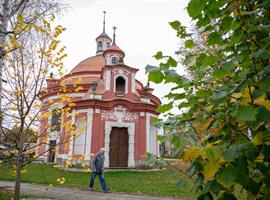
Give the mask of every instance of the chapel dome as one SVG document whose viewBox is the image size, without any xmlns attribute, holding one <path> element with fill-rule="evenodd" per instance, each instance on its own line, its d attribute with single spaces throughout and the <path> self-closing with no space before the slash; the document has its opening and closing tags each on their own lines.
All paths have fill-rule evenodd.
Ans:
<svg viewBox="0 0 270 200">
<path fill-rule="evenodd" d="M 101 55 L 97 55 L 88 58 L 82 61 L 78 64 L 72 69 L 71 73 L 88 72 L 101 72 L 103 67 L 105 66 L 105 60 L 103 56 Z"/>
</svg>

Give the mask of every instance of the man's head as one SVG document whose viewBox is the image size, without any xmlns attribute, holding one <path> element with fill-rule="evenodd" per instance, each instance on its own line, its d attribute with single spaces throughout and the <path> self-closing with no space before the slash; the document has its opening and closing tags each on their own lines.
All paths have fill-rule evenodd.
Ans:
<svg viewBox="0 0 270 200">
<path fill-rule="evenodd" d="M 100 148 L 99 153 L 103 155 L 105 151 L 105 148 Z"/>
</svg>

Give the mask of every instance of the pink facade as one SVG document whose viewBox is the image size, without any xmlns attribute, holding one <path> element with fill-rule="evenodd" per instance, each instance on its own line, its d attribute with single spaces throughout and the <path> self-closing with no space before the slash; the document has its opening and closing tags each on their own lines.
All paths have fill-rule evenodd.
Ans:
<svg viewBox="0 0 270 200">
<path fill-rule="evenodd" d="M 49 133 L 43 140 L 46 143 L 40 147 L 39 151 L 49 150 L 44 155 L 44 159 L 54 162 L 65 160 L 75 161 L 80 160 L 88 162 L 91 158 L 91 154 L 95 154 L 101 147 L 105 147 L 105 163 L 106 167 L 134 167 L 143 163 L 146 151 L 158 155 L 157 130 L 152 123 L 151 119 L 158 116 L 156 109 L 160 104 L 160 100 L 152 94 L 153 89 L 143 86 L 135 77 L 138 69 L 126 65 L 123 61 L 125 54 L 115 43 L 115 35 L 113 40 L 104 32 L 96 38 L 97 46 L 97 51 L 96 55 L 85 59 L 72 69 L 70 73 L 58 80 L 52 78 L 47 80 L 47 92 L 42 94 L 41 99 L 44 104 L 44 112 L 54 112 L 57 108 L 59 110 L 68 108 L 66 113 L 61 115 L 61 127 L 57 130 L 50 128 Z M 44 132 L 47 125 L 54 122 L 50 115 L 41 120 L 40 132 Z M 61 93 L 65 93 L 72 100 L 65 104 L 60 99 Z M 57 145 L 55 154 L 50 149 L 54 140 Z M 61 90 L 61 83 L 65 84 L 65 91 Z"/>
</svg>

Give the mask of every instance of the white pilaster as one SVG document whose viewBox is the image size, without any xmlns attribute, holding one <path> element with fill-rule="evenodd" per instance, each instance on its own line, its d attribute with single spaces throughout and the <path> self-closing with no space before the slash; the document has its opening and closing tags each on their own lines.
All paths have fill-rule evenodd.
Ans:
<svg viewBox="0 0 270 200">
<path fill-rule="evenodd" d="M 131 84 L 132 82 L 131 87 L 131 92 L 134 93 L 136 92 L 136 88 L 135 85 L 136 87 L 135 80 L 135 75 L 136 74 L 132 73 L 131 78 Z"/>
<path fill-rule="evenodd" d="M 74 142 L 74 138 L 71 134 L 70 139 L 69 147 L 68 156 L 68 160 L 72 160 L 73 148 Z M 75 125 L 75 110 L 73 110 L 71 116 L 71 127 L 74 123 Z"/>
<path fill-rule="evenodd" d="M 85 160 L 90 160 L 91 148 L 92 135 L 93 113 L 93 109 L 91 108 L 89 108 L 87 112 L 87 120 L 86 137 L 86 149 Z"/>
<path fill-rule="evenodd" d="M 111 71 L 107 70 L 106 71 L 105 87 L 105 91 L 108 90 L 110 90 L 111 74 Z"/>
</svg>

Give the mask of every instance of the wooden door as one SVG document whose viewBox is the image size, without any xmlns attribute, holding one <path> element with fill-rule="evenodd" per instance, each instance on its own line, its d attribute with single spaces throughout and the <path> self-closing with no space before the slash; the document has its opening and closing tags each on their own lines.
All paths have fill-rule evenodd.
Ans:
<svg viewBox="0 0 270 200">
<path fill-rule="evenodd" d="M 128 133 L 127 128 L 121 128 L 113 127 L 110 136 L 110 146 L 109 159 L 110 167 L 128 167 Z"/>
<path fill-rule="evenodd" d="M 50 140 L 49 154 L 48 161 L 49 162 L 54 162 L 55 158 L 55 154 L 56 140 Z"/>
</svg>

